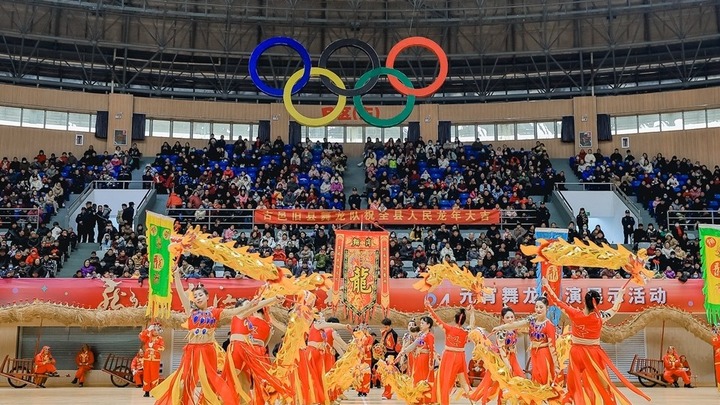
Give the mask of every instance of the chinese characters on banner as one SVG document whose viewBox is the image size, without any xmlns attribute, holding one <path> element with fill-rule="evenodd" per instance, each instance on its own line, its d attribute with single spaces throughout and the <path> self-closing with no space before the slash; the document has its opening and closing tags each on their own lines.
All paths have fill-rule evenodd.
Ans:
<svg viewBox="0 0 720 405">
<path fill-rule="evenodd" d="M 353 314 L 355 318 L 364 321 L 371 315 L 377 301 L 379 284 L 380 288 L 380 304 L 387 311 L 390 302 L 389 279 L 389 233 L 385 231 L 365 231 L 337 230 L 336 233 L 332 304 L 335 309 L 342 300 L 348 312 Z"/>
<path fill-rule="evenodd" d="M 699 231 L 700 247 L 703 277 L 705 281 L 704 292 L 706 316 L 710 324 L 715 324 L 720 322 L 720 226 L 700 224 Z"/>
<path fill-rule="evenodd" d="M 391 209 L 383 212 L 375 210 L 353 210 L 349 211 L 327 210 L 284 210 L 271 209 L 267 210 L 254 210 L 254 222 L 264 224 L 345 224 L 376 223 L 383 225 L 405 225 L 409 224 L 432 225 L 446 224 L 451 225 L 457 224 L 462 225 L 487 225 L 500 223 L 500 210 L 432 210 L 410 209 Z"/>
<path fill-rule="evenodd" d="M 0 279 L 0 306 L 30 304 L 38 300 L 43 302 L 66 303 L 88 309 L 146 306 L 148 298 L 147 283 L 141 288 L 135 279 L 116 279 L 118 284 L 112 292 L 107 292 L 108 287 L 102 279 Z M 635 313 L 651 307 L 667 305 L 697 315 L 704 315 L 702 286 L 704 280 L 692 279 L 684 283 L 673 280 L 652 280 L 647 286 L 631 286 L 627 292 L 619 313 Z M 417 279 L 390 279 L 386 283 L 380 280 L 380 289 L 369 281 L 373 269 L 368 266 L 363 266 L 372 270 L 366 273 L 360 270 L 358 280 L 348 282 L 358 291 L 366 291 L 369 286 L 377 293 L 364 298 L 379 301 L 383 306 L 383 297 L 387 297 L 389 308 L 400 312 L 421 314 L 426 312 L 423 303 L 426 293 L 412 288 Z M 534 312 L 534 301 L 537 296 L 536 281 L 528 279 L 486 279 L 486 286 L 492 290 L 485 295 L 485 303 L 477 305 L 477 309 L 498 314 L 504 305 L 510 305 L 519 315 Z M 234 305 L 236 298 L 252 298 L 265 283 L 247 279 L 209 279 L 182 280 L 186 289 L 202 283 L 209 293 L 209 302 L 214 306 Z M 601 309 L 609 309 L 626 280 L 620 279 L 565 279 L 559 297 L 571 305 L 581 307 L 584 294 L 590 289 L 598 290 L 602 298 Z M 468 305 L 473 294 L 446 282 L 437 287 L 428 297 L 433 305 L 457 307 Z M 174 293 L 172 297 L 172 311 L 184 311 L 178 295 Z M 317 304 L 323 305 L 327 294 L 318 290 Z"/>
</svg>

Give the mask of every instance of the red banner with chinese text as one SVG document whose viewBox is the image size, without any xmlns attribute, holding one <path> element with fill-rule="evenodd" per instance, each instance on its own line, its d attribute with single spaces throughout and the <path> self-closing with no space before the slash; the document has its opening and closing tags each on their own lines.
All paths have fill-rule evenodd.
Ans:
<svg viewBox="0 0 720 405">
<path fill-rule="evenodd" d="M 0 279 L 0 306 L 28 304 L 36 301 L 74 305 L 81 308 L 110 310 L 147 305 L 147 282 L 141 287 L 136 279 L 120 279 L 114 280 L 57 278 L 53 279 Z M 651 307 L 665 305 L 699 315 L 704 313 L 703 279 L 691 279 L 684 283 L 675 280 L 652 280 L 645 286 L 630 286 L 619 313 L 635 313 Z M 485 304 L 478 304 L 478 309 L 498 314 L 504 305 L 510 305 L 519 315 L 534 312 L 534 302 L 537 295 L 536 281 L 532 279 L 501 279 L 485 279 L 486 286 L 492 290 L 485 295 Z M 201 283 L 208 290 L 210 304 L 216 306 L 234 305 L 236 298 L 252 298 L 265 283 L 247 279 L 224 279 L 208 278 L 202 279 L 183 280 L 186 290 Z M 590 289 L 599 291 L 603 301 L 599 307 L 604 310 L 611 307 L 618 293 L 627 280 L 620 279 L 564 279 L 559 296 L 568 304 L 580 307 L 585 293 Z M 426 293 L 412 288 L 417 279 L 389 279 L 387 286 L 392 301 L 389 308 L 406 313 L 425 313 L 423 302 Z M 459 307 L 468 305 L 473 293 L 446 282 L 427 295 L 435 306 Z M 173 292 L 172 310 L 184 311 L 177 293 Z M 322 306 L 327 296 L 319 290 L 317 303 Z M 382 291 L 378 291 L 377 300 L 382 301 Z"/>
<path fill-rule="evenodd" d="M 383 225 L 401 225 L 416 224 L 423 225 L 456 224 L 460 225 L 465 224 L 483 225 L 500 224 L 500 210 L 432 210 L 410 209 L 390 209 L 382 212 L 375 210 L 352 210 L 348 211 L 330 210 L 284 210 L 270 209 L 268 210 L 254 210 L 254 223 L 266 224 L 343 224 L 376 223 Z"/>
<path fill-rule="evenodd" d="M 337 230 L 336 235 L 333 275 L 333 289 L 332 304 L 335 309 L 342 300 L 348 312 L 353 314 L 356 319 L 365 320 L 371 315 L 377 301 L 378 293 L 378 285 L 380 285 L 380 298 L 381 306 L 387 311 L 389 304 L 389 233 L 385 231 L 371 231 Z"/>
</svg>

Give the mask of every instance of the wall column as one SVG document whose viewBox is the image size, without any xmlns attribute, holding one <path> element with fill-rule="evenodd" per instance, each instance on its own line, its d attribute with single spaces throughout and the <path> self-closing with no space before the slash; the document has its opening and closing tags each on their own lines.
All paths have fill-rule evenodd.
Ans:
<svg viewBox="0 0 720 405">
<path fill-rule="evenodd" d="M 439 104 L 421 104 L 417 106 L 417 114 L 420 127 L 420 134 L 425 142 L 432 140 L 435 144 L 438 139 L 438 122 L 440 121 L 439 114 Z"/>
<path fill-rule="evenodd" d="M 596 97 L 577 97 L 573 99 L 573 112 L 575 128 L 575 155 L 582 149 L 586 149 L 590 148 L 594 151 L 598 148 L 597 127 L 597 108 Z M 590 132 L 591 135 L 589 139 L 590 145 L 588 147 L 586 142 L 581 144 L 582 141 L 588 142 L 588 139 L 581 139 L 580 132 Z"/>
<path fill-rule="evenodd" d="M 270 106 L 270 112 L 271 116 L 266 118 L 266 119 L 270 120 L 271 130 L 271 144 L 279 135 L 286 144 L 289 142 L 289 125 L 290 117 L 282 103 L 272 103 Z"/>
<path fill-rule="evenodd" d="M 107 150 L 111 155 L 115 148 L 115 131 L 125 131 L 126 135 L 126 145 L 120 145 L 122 149 L 129 149 L 132 143 L 131 135 L 132 123 L 132 119 L 134 108 L 134 96 L 125 94 L 110 94 L 108 106 L 108 131 L 106 145 L 95 145 L 96 153 L 100 154 Z"/>
</svg>

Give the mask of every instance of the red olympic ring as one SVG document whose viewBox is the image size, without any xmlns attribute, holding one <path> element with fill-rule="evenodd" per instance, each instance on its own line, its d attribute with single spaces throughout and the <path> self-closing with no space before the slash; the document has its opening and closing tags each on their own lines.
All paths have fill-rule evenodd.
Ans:
<svg viewBox="0 0 720 405">
<path fill-rule="evenodd" d="M 398 55 L 404 50 L 410 47 L 416 46 L 424 48 L 432 52 L 437 56 L 440 66 L 439 75 L 429 86 L 416 89 L 405 86 L 395 76 L 388 76 L 390 84 L 400 93 L 408 96 L 412 95 L 421 98 L 428 97 L 440 89 L 447 77 L 449 69 L 448 57 L 439 44 L 425 37 L 409 37 L 399 42 L 393 46 L 388 54 L 386 62 L 386 67 L 394 69 L 394 64 Z"/>
</svg>

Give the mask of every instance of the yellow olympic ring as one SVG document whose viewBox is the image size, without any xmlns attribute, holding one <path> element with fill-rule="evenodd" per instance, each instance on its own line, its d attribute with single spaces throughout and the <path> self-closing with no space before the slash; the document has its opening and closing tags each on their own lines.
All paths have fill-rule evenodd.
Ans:
<svg viewBox="0 0 720 405">
<path fill-rule="evenodd" d="M 307 117 L 298 112 L 292 102 L 292 91 L 294 86 L 300 79 L 303 75 L 304 70 L 299 70 L 290 77 L 286 83 L 283 90 L 283 102 L 286 109 L 290 116 L 296 120 L 299 124 L 311 127 L 318 127 L 325 126 L 337 119 L 342 112 L 346 104 L 347 96 L 338 96 L 338 101 L 334 109 L 328 115 L 318 118 L 313 118 Z M 316 67 L 312 67 L 310 73 L 310 77 L 327 77 L 333 83 L 340 88 L 344 90 L 345 86 L 341 78 L 336 74 L 328 69 Z"/>
</svg>

